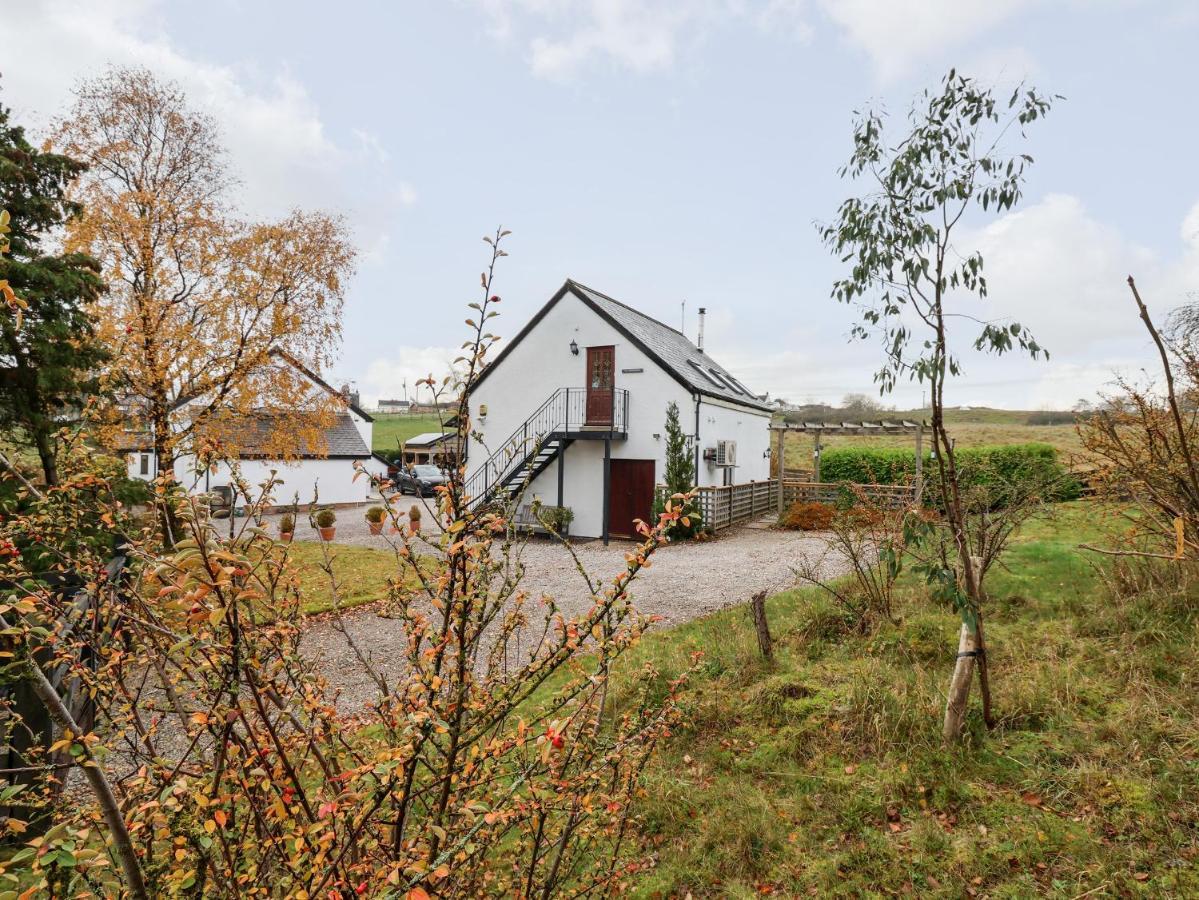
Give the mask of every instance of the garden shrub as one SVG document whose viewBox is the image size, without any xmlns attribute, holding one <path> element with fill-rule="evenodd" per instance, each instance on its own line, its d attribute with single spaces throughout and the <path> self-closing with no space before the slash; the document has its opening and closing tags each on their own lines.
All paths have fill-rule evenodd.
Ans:
<svg viewBox="0 0 1199 900">
<path fill-rule="evenodd" d="M 1081 486 L 1077 479 L 1070 476 L 1059 459 L 1057 448 L 1043 442 L 1000 446 L 958 449 L 956 455 L 963 489 L 984 488 L 992 493 L 991 502 L 996 508 L 1006 505 L 1005 495 L 1037 483 L 1046 485 L 1049 495 L 1045 499 L 1055 501 L 1075 499 L 1080 495 Z M 821 476 L 823 481 L 865 484 L 900 484 L 913 481 L 916 475 L 915 458 L 913 451 L 893 448 L 843 448 L 824 451 L 821 458 Z M 935 462 L 926 461 L 923 472 L 926 480 L 925 503 L 937 503 L 939 492 L 936 488 L 937 471 Z"/>
<path fill-rule="evenodd" d="M 792 530 L 819 531 L 828 530 L 831 526 L 837 510 L 834 506 L 818 502 L 796 501 L 784 512 L 779 521 L 781 527 Z"/>
</svg>

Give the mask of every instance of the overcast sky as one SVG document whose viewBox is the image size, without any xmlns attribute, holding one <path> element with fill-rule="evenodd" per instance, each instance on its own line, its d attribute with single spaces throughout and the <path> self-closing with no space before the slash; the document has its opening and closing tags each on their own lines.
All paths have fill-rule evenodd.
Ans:
<svg viewBox="0 0 1199 900">
<path fill-rule="evenodd" d="M 332 379 L 355 381 L 367 400 L 393 395 L 456 355 L 486 249 L 479 237 L 500 223 L 513 230 L 497 289 L 504 299 L 497 332 L 511 336 L 569 275 L 676 326 L 686 300 L 686 332 L 694 337 L 696 308 L 708 307 L 707 349 L 754 390 L 798 401 L 838 399 L 847 392 L 871 392 L 877 348 L 847 342 L 851 311 L 828 298 L 839 268 L 818 240 L 815 223 L 829 220 L 850 189 L 835 173 L 849 153 L 853 111 L 872 101 L 902 115 L 912 96 L 953 67 L 1006 86 L 1021 79 L 1068 98 L 1032 131 L 1027 149 L 1036 159 L 1023 205 L 1002 218 L 979 221 L 957 244 L 983 249 L 992 290 L 984 317 L 1012 316 L 1029 326 L 1052 354 L 1050 362 L 970 359 L 948 402 L 1026 408 L 1069 405 L 1102 389 L 1116 369 L 1133 372 L 1152 360 L 1123 279 L 1134 273 L 1155 312 L 1178 306 L 1199 291 L 1199 115 L 1199 4 L 1191 0 L 470 0 L 364 3 L 146 0 L 0 0 L 0 100 L 34 126 L 64 110 L 74 82 L 112 63 L 141 63 L 182 84 L 195 104 L 217 116 L 242 186 L 240 199 L 252 214 L 268 218 L 297 206 L 340 210 L 350 222 L 362 257 L 347 298 L 343 352 Z M 888 403 L 919 404 L 921 389 L 904 385 Z"/>
</svg>

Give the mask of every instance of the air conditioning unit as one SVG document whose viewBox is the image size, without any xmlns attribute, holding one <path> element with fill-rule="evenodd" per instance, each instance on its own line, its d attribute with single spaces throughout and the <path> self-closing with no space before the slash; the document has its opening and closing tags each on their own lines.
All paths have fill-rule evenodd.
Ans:
<svg viewBox="0 0 1199 900">
<path fill-rule="evenodd" d="M 734 467 L 736 464 L 736 442 L 729 440 L 721 440 L 717 442 L 716 455 L 716 466 Z"/>
</svg>

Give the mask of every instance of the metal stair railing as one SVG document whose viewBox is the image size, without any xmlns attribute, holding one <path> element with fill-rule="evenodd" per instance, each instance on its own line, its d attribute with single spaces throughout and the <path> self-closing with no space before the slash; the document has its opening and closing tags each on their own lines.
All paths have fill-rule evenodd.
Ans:
<svg viewBox="0 0 1199 900">
<path fill-rule="evenodd" d="M 559 388 L 503 442 L 500 446 L 464 483 L 464 490 L 473 505 L 491 497 L 495 491 L 508 485 L 516 474 L 532 461 L 550 435 L 565 434 L 587 427 L 587 390 L 583 388 Z M 628 391 L 613 389 L 611 424 L 603 423 L 611 434 L 623 434 L 627 431 L 628 409 Z"/>
</svg>

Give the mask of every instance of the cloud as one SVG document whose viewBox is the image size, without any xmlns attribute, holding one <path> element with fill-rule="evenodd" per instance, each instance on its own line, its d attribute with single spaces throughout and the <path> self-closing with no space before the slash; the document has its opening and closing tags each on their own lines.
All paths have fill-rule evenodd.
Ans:
<svg viewBox="0 0 1199 900">
<path fill-rule="evenodd" d="M 69 106 L 71 89 L 80 78 L 94 76 L 110 65 L 140 65 L 183 86 L 191 103 L 215 116 L 236 174 L 243 181 L 238 197 L 250 213 L 262 216 L 279 216 L 295 206 L 370 209 L 373 195 L 347 193 L 347 173 L 364 165 L 383 166 L 389 161 L 385 150 L 368 131 L 353 132 L 358 144 L 340 145 L 328 132 L 317 105 L 301 81 L 285 69 L 265 74 L 252 65 L 221 66 L 180 50 L 165 29 L 159 0 L 45 0 L 6 7 L 0 29 L 3 48 L 3 100 L 16 109 L 21 121 L 43 126 Z"/>
<path fill-rule="evenodd" d="M 906 74 L 915 63 L 950 48 L 956 50 L 1026 10 L 1054 0 L 685 0 L 476 0 L 489 21 L 488 33 L 501 41 L 526 40 L 530 67 L 537 76 L 565 81 L 602 62 L 640 74 L 671 68 L 683 47 L 700 43 L 716 29 L 748 23 L 764 34 L 787 36 L 803 44 L 811 41 L 818 24 L 838 30 L 848 44 L 864 52 L 883 81 Z M 989 49 L 979 57 L 978 68 L 983 77 L 995 72 L 1018 80 L 1036 67 L 1022 47 Z"/>
<path fill-rule="evenodd" d="M 367 151 L 377 159 L 380 163 L 385 163 L 389 161 L 390 155 L 383 145 L 379 137 L 372 132 L 363 129 L 355 128 L 352 133 L 358 140 L 363 149 Z"/>
<path fill-rule="evenodd" d="M 820 6 L 827 17 L 842 28 L 849 43 L 865 51 L 871 59 L 880 78 L 886 80 L 905 74 L 915 62 L 950 46 L 958 45 L 991 29 L 1041 0 L 820 0 Z"/>
<path fill-rule="evenodd" d="M 438 382 L 451 371 L 453 361 L 462 354 L 461 349 L 435 346 L 418 347 L 410 346 L 397 346 L 389 358 L 377 358 L 369 363 L 359 388 L 366 405 L 373 405 L 381 399 L 404 399 L 406 390 L 406 398 L 428 402 L 433 399 L 429 386 L 416 387 L 417 382 L 432 375 Z"/>
<path fill-rule="evenodd" d="M 478 0 L 490 23 L 487 31 L 502 42 L 527 35 L 528 64 L 535 75 L 551 80 L 568 81 L 589 67 L 603 62 L 638 73 L 666 70 L 675 63 L 681 46 L 700 43 L 715 27 L 745 21 L 765 32 L 782 32 L 806 41 L 811 33 L 805 18 L 806 0 L 647 0 Z"/>
<path fill-rule="evenodd" d="M 394 196 L 400 205 L 406 207 L 414 205 L 417 201 L 417 194 L 415 188 L 408 182 L 402 181 L 395 187 Z"/>
<path fill-rule="evenodd" d="M 686 6 L 668 3 L 644 3 L 633 0 L 590 0 L 580 22 L 575 22 L 567 35 L 558 38 L 534 37 L 530 46 L 530 64 L 535 75 L 554 79 L 566 77 L 598 57 L 605 57 L 633 71 L 642 72 L 667 68 L 674 62 L 677 44 L 684 29 L 696 26 L 704 17 L 707 4 L 697 3 Z"/>
<path fill-rule="evenodd" d="M 1034 361 L 1015 353 L 997 357 L 977 353 L 968 348 L 979 327 L 969 319 L 951 319 L 951 330 L 959 336 L 964 373 L 950 388 L 951 403 L 1032 409 L 1071 407 L 1075 402 L 1111 388 L 1117 374 L 1139 377 L 1141 367 L 1155 368 L 1155 352 L 1140 322 L 1125 279 L 1131 272 L 1156 321 L 1163 322 L 1169 310 L 1194 299 L 1199 288 L 1199 202 L 1190 209 L 1180 225 L 1181 249 L 1171 256 L 1152 251 L 1094 215 L 1077 196 L 1054 193 L 979 228 L 959 232 L 953 244 L 962 253 L 977 249 L 984 256 L 989 297 L 951 299 L 949 306 L 983 320 L 1015 320 L 1027 326 L 1050 354 L 1049 360 Z M 816 322 L 807 323 L 801 333 L 774 336 L 772 345 L 796 348 L 763 352 L 726 338 L 735 324 L 710 313 L 707 344 L 717 358 L 754 391 L 767 391 L 794 401 L 835 401 L 849 391 L 875 393 L 870 378 L 882 359 L 873 342 L 846 342 Z M 919 403 L 921 386 L 902 383 L 887 401 L 903 408 Z"/>
</svg>

